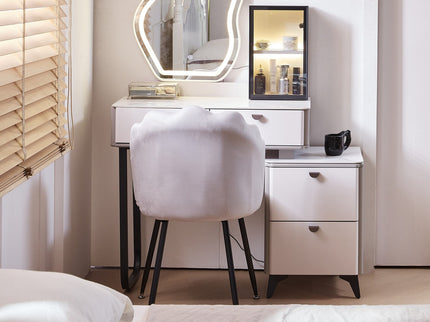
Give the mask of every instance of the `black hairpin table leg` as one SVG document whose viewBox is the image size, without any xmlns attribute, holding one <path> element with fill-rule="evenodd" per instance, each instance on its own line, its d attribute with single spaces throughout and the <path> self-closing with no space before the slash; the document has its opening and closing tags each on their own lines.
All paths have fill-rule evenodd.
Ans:
<svg viewBox="0 0 430 322">
<path fill-rule="evenodd" d="M 133 231 L 134 261 L 133 270 L 130 276 L 128 276 L 128 226 L 127 187 L 127 148 L 121 147 L 119 150 L 119 185 L 120 207 L 120 265 L 121 285 L 123 289 L 130 290 L 136 283 L 139 277 L 141 262 L 141 243 L 140 214 L 139 208 L 137 206 L 133 195 Z"/>
</svg>

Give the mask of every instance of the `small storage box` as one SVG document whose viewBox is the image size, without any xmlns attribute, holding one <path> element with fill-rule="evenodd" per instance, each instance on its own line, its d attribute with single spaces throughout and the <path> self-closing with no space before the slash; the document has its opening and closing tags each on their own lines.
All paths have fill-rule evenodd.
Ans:
<svg viewBox="0 0 430 322">
<path fill-rule="evenodd" d="M 176 83 L 130 83 L 128 89 L 129 87 L 129 98 L 133 99 L 134 98 L 176 98 L 178 95 L 178 87 Z"/>
</svg>

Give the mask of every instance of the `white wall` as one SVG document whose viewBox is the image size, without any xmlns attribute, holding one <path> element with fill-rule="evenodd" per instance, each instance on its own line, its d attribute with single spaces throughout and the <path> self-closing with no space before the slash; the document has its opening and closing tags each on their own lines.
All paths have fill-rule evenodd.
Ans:
<svg viewBox="0 0 430 322">
<path fill-rule="evenodd" d="M 375 203 L 374 199 L 376 158 L 376 94 L 377 0 L 328 0 L 324 1 L 298 0 L 294 4 L 311 6 L 310 15 L 310 40 L 309 45 L 310 95 L 312 99 L 311 126 L 311 144 L 322 145 L 324 134 L 346 129 L 352 130 L 353 144 L 362 146 L 366 162 L 363 180 L 364 186 L 363 221 L 368 235 L 361 240 L 366 251 L 365 265 L 373 264 L 373 252 Z M 95 1 L 94 32 L 94 54 L 93 155 L 93 186 L 92 241 L 91 264 L 97 266 L 119 266 L 118 171 L 118 150 L 110 146 L 110 107 L 117 100 L 127 94 L 127 85 L 132 81 L 156 81 L 140 51 L 134 38 L 132 26 L 134 12 L 140 1 L 134 0 L 123 2 L 112 0 Z M 224 84 L 205 84 L 201 83 L 181 84 L 182 92 L 188 95 L 231 95 L 223 90 L 228 81 L 236 91 L 236 95 L 247 96 L 248 69 L 233 70 L 225 80 Z M 248 6 L 251 0 L 244 0 L 240 15 L 240 30 L 243 41 L 236 66 L 248 65 Z M 194 265 L 203 266 L 210 261 L 218 262 L 219 252 L 210 253 L 191 248 L 187 252 L 193 256 Z M 255 4 L 285 4 L 285 1 L 255 0 Z M 185 244 L 198 244 L 198 235 L 193 243 L 188 240 Z M 181 266 L 182 257 L 177 260 Z"/>
<path fill-rule="evenodd" d="M 91 174 L 91 98 L 92 76 L 92 1 L 82 0 L 73 0 L 72 43 L 73 81 L 72 85 L 73 109 L 75 125 L 75 149 L 20 186 L 3 197 L 0 202 L 0 267 L 62 271 L 82 276 L 87 273 L 90 265 Z"/>
<path fill-rule="evenodd" d="M 378 155 L 377 180 L 378 184 L 377 195 L 378 204 L 377 209 L 378 215 L 377 228 L 378 232 L 376 265 L 430 265 L 430 253 L 428 249 L 430 244 L 430 235 L 427 230 L 430 225 L 430 195 L 428 187 L 430 176 L 430 152 L 428 141 L 430 134 L 430 110 L 427 97 L 430 71 L 430 45 L 427 34 L 430 29 L 428 14 L 430 10 L 430 2 L 426 0 L 380 0 L 380 26 L 378 124 Z"/>
</svg>

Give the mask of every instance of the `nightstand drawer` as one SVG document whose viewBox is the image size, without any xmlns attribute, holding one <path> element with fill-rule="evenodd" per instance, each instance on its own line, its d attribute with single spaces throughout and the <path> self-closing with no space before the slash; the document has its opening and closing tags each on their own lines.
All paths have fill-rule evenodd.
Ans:
<svg viewBox="0 0 430 322">
<path fill-rule="evenodd" d="M 270 217 L 270 221 L 353 221 L 358 220 L 358 190 L 359 172 L 358 168 L 270 168 L 268 171 L 268 186 Z"/>
<path fill-rule="evenodd" d="M 271 222 L 268 252 L 268 273 L 272 275 L 354 275 L 358 274 L 358 222 Z M 316 231 L 312 233 L 311 229 Z"/>
<path fill-rule="evenodd" d="M 304 111 L 302 110 L 235 110 L 243 115 L 247 123 L 257 125 L 265 142 L 266 146 L 300 146 L 304 145 Z M 212 112 L 223 111 L 225 110 L 217 110 L 211 109 Z"/>
</svg>

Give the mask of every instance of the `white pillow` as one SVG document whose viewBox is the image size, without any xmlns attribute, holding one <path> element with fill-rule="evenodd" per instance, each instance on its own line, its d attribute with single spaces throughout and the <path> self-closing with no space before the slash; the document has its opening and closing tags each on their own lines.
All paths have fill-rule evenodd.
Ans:
<svg viewBox="0 0 430 322">
<path fill-rule="evenodd" d="M 217 39 L 209 41 L 203 45 L 203 46 L 196 50 L 193 54 L 189 56 L 189 61 L 194 61 L 217 60 L 223 60 L 227 52 L 229 39 L 225 38 L 223 39 Z"/>
<path fill-rule="evenodd" d="M 0 321 L 42 321 L 46 322 L 53 321 L 69 321 L 78 322 L 89 321 L 93 322 L 100 321 L 133 321 L 133 305 L 128 297 L 108 287 L 67 274 L 62 273 L 7 269 L 0 269 Z"/>
</svg>

